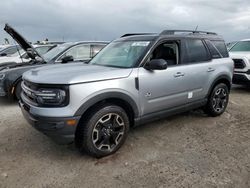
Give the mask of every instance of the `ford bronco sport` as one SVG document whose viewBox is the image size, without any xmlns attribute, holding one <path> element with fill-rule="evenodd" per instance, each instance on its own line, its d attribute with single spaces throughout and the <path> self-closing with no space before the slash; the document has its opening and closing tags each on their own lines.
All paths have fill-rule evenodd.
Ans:
<svg viewBox="0 0 250 188">
<path fill-rule="evenodd" d="M 228 103 L 233 73 L 233 61 L 228 57 L 228 53 L 223 39 L 215 33 L 195 31 L 166 30 L 159 34 L 127 34 L 112 42 L 107 46 L 87 64 L 82 63 L 59 66 L 53 64 L 54 68 L 42 67 L 25 73 L 23 77 L 22 90 L 20 105 L 24 116 L 30 124 L 56 141 L 62 143 L 69 143 L 74 141 L 79 150 L 96 157 L 102 157 L 116 152 L 123 144 L 131 127 L 174 114 L 198 108 L 204 108 L 206 113 L 212 116 L 220 116 L 225 110 Z"/>
</svg>

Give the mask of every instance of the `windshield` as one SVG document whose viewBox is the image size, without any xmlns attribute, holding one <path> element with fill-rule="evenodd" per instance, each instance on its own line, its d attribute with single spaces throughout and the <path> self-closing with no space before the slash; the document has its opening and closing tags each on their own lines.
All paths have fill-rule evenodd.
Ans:
<svg viewBox="0 0 250 188">
<path fill-rule="evenodd" d="M 35 47 L 36 51 L 41 55 L 43 55 L 48 52 L 51 47 L 52 49 L 52 46 L 37 46 L 39 47 Z"/>
<path fill-rule="evenodd" d="M 90 62 L 89 64 L 99 65 L 106 66 L 117 67 L 126 68 L 133 67 L 142 55 L 150 43 L 150 41 L 121 41 L 117 42 L 113 42 L 111 43 L 97 54 Z"/>
<path fill-rule="evenodd" d="M 241 41 L 237 43 L 230 49 L 230 52 L 237 51 L 250 51 L 250 41 Z"/>
<path fill-rule="evenodd" d="M 16 57 L 24 54 L 26 52 L 22 49 L 21 49 L 15 53 L 11 55 L 8 56 L 12 57 Z"/>
<path fill-rule="evenodd" d="M 65 50 L 71 46 L 73 44 L 69 44 L 65 43 L 66 44 L 59 45 L 56 47 L 52 49 L 43 55 L 44 60 L 47 62 L 51 61 L 52 59 Z"/>
</svg>

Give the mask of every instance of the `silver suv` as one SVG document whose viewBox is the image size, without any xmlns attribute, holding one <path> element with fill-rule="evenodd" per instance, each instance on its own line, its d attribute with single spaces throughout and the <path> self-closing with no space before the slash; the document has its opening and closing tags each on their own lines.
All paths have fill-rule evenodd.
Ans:
<svg viewBox="0 0 250 188">
<path fill-rule="evenodd" d="M 96 157 L 102 157 L 116 152 L 123 144 L 131 127 L 174 114 L 202 107 L 211 116 L 221 115 L 227 107 L 233 72 L 233 61 L 228 57 L 228 53 L 223 39 L 215 33 L 194 31 L 167 30 L 159 34 L 127 34 L 112 42 L 87 64 L 81 63 L 61 65 L 56 65 L 35 69 L 24 74 L 23 78 L 21 99 L 20 104 L 23 114 L 30 124 L 59 143 L 69 143 L 74 141 L 79 150 Z"/>
</svg>

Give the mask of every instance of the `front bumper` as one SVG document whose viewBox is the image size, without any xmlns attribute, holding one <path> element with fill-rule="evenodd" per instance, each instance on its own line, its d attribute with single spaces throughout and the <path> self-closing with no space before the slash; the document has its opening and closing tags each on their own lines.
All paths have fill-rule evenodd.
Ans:
<svg viewBox="0 0 250 188">
<path fill-rule="evenodd" d="M 31 114 L 29 109 L 31 108 L 20 100 L 19 105 L 21 108 L 23 115 L 29 124 L 33 126 L 34 128 L 43 133 L 59 144 L 69 144 L 73 142 L 75 137 L 75 133 L 77 125 L 80 119 L 80 117 L 55 117 L 55 118 L 39 116 Z M 75 120 L 75 125 L 68 125 L 67 122 L 69 120 Z"/>
<path fill-rule="evenodd" d="M 249 85 L 250 83 L 250 70 L 246 71 L 248 72 L 234 72 L 233 78 L 233 82 L 234 84 L 238 84 Z"/>
</svg>

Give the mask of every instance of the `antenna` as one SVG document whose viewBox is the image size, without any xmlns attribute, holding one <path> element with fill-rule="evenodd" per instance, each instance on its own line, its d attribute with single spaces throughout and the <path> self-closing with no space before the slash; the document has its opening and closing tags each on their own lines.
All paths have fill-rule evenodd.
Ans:
<svg viewBox="0 0 250 188">
<path fill-rule="evenodd" d="M 197 31 L 199 26 L 197 25 L 195 29 L 195 31 Z"/>
</svg>

